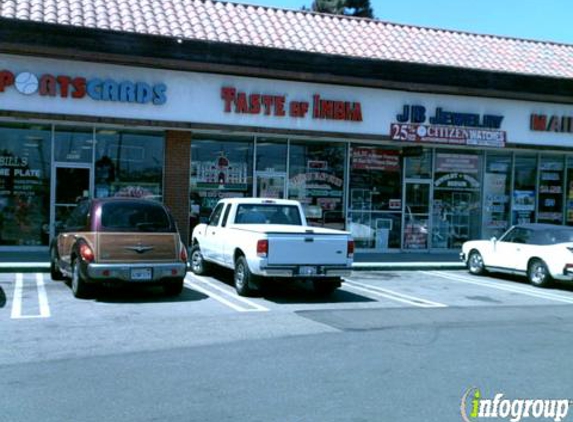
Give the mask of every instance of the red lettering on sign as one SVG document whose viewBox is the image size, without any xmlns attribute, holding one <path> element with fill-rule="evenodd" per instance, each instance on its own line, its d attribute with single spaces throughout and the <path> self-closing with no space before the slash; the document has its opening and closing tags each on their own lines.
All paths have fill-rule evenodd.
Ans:
<svg viewBox="0 0 573 422">
<path fill-rule="evenodd" d="M 274 97 L 275 105 L 275 115 L 280 117 L 285 116 L 285 107 L 284 109 L 286 98 L 283 96 L 276 96 Z"/>
<path fill-rule="evenodd" d="M 0 92 L 4 92 L 5 88 L 14 84 L 14 74 L 11 72 L 6 70 L 2 70 L 0 73 Z"/>
<path fill-rule="evenodd" d="M 268 95 L 263 95 L 262 97 L 264 109 L 264 114 L 266 115 L 270 115 L 271 113 L 271 109 L 273 101 L 273 97 Z"/>
<path fill-rule="evenodd" d="M 86 78 L 81 77 L 77 77 L 72 80 L 72 85 L 74 89 L 72 93 L 72 97 L 75 98 L 83 98 L 86 94 L 86 85 L 87 83 Z"/>
<path fill-rule="evenodd" d="M 60 88 L 60 95 L 63 99 L 68 97 L 69 89 L 70 81 L 71 83 L 71 78 L 67 76 L 58 76 L 56 79 L 59 84 Z"/>
<path fill-rule="evenodd" d="M 231 112 L 231 102 L 234 101 L 236 92 L 235 88 L 229 87 L 223 87 L 221 91 L 221 96 L 224 101 L 224 111 L 227 113 Z"/>
<path fill-rule="evenodd" d="M 56 79 L 53 75 L 45 74 L 40 78 L 39 85 L 39 94 L 43 96 L 56 96 L 57 92 L 57 83 Z"/>
<path fill-rule="evenodd" d="M 250 105 L 249 110 L 251 114 L 259 114 L 261 110 L 260 95 L 258 94 L 251 94 L 249 97 L 249 101 Z"/>
</svg>

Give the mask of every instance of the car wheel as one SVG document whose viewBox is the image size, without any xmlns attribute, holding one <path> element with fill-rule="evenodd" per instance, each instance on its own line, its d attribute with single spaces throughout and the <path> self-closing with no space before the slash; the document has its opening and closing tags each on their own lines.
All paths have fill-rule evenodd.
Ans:
<svg viewBox="0 0 573 422">
<path fill-rule="evenodd" d="M 472 251 L 469 255 L 467 263 L 468 269 L 471 274 L 477 275 L 481 275 L 485 273 L 485 268 L 482 256 L 478 251 Z"/>
<path fill-rule="evenodd" d="M 61 272 L 58 266 L 57 262 L 57 258 L 55 249 L 52 249 L 50 255 L 50 272 L 52 280 L 59 281 L 64 280 L 64 276 Z"/>
<path fill-rule="evenodd" d="M 328 296 L 332 294 L 339 286 L 340 288 L 341 283 L 340 279 L 335 279 L 331 280 L 313 280 L 313 289 L 316 294 L 320 296 Z"/>
<path fill-rule="evenodd" d="M 167 282 L 163 286 L 164 291 L 166 295 L 171 296 L 176 296 L 180 295 L 183 289 L 184 284 L 184 280 L 182 279 L 178 279 L 176 280 Z"/>
<path fill-rule="evenodd" d="M 237 292 L 240 296 L 251 296 L 253 293 L 250 284 L 253 280 L 253 276 L 251 273 L 246 260 L 244 256 L 240 256 L 236 261 L 235 265 L 234 276 L 234 282 L 235 288 Z"/>
<path fill-rule="evenodd" d="M 209 265 L 203 258 L 199 245 L 194 245 L 191 250 L 190 263 L 192 272 L 197 275 L 206 275 L 209 269 Z"/>
<path fill-rule="evenodd" d="M 528 273 L 527 271 L 528 278 L 531 284 L 538 287 L 546 287 L 550 285 L 552 280 L 546 265 L 542 260 L 538 259 L 533 259 L 530 263 L 528 267 Z"/>
<path fill-rule="evenodd" d="M 89 286 L 83 278 L 80 271 L 79 262 L 79 258 L 75 258 L 72 263 L 72 272 L 71 287 L 73 295 L 77 298 L 90 298 L 92 291 L 91 286 Z"/>
</svg>

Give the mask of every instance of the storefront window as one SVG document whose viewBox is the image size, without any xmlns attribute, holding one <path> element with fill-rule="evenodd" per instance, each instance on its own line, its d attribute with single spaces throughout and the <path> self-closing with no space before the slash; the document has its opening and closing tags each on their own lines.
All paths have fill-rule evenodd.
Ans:
<svg viewBox="0 0 573 422">
<path fill-rule="evenodd" d="M 494 236 L 498 238 L 509 227 L 510 207 L 511 181 L 512 159 L 511 154 L 507 153 L 487 153 L 486 166 L 484 180 L 484 223 L 482 233 L 482 238 L 488 239 Z"/>
<path fill-rule="evenodd" d="M 291 142 L 290 147 L 290 163 L 288 187 L 288 198 L 299 200 L 303 205 L 309 224 L 335 228 L 344 228 L 344 206 L 343 201 L 346 145 L 340 144 L 309 142 Z"/>
<path fill-rule="evenodd" d="M 573 157 L 569 156 L 571 157 L 567 157 L 567 172 L 566 207 L 566 225 L 573 225 Z"/>
<path fill-rule="evenodd" d="M 253 195 L 253 149 L 254 143 L 252 138 L 220 137 L 211 136 L 207 138 L 193 138 L 191 145 L 191 169 L 190 192 L 190 227 L 192 228 L 201 221 L 208 218 L 215 205 L 221 198 L 234 197 L 249 197 Z"/>
<path fill-rule="evenodd" d="M 79 128 L 56 126 L 54 134 L 54 158 L 56 162 L 79 163 L 86 163 L 91 164 L 93 160 L 93 140 L 94 134 L 92 128 L 87 128 L 83 127 Z"/>
<path fill-rule="evenodd" d="M 0 245 L 47 245 L 49 240 L 50 161 L 51 149 L 51 130 L 50 126 L 4 125 L 0 127 Z"/>
<path fill-rule="evenodd" d="M 535 222 L 536 177 L 537 171 L 537 157 L 534 155 L 516 155 L 515 160 L 514 186 L 512 202 L 512 224 L 531 223 Z"/>
<path fill-rule="evenodd" d="M 405 167 L 405 175 L 407 179 L 430 179 L 432 175 L 432 151 L 428 149 L 419 150 L 421 149 L 417 146 L 416 149 L 407 149 L 403 151 Z"/>
<path fill-rule="evenodd" d="M 275 198 L 284 198 L 286 190 L 286 172 L 287 150 L 288 148 L 286 139 L 277 140 L 273 139 L 258 138 L 256 145 L 256 191 L 255 195 L 258 197 Z"/>
<path fill-rule="evenodd" d="M 158 200 L 162 200 L 162 182 L 164 158 L 164 138 L 163 133 L 131 132 L 108 130 L 98 130 L 96 134 L 97 143 L 95 163 L 95 197 L 125 196 L 154 198 Z"/>
<path fill-rule="evenodd" d="M 348 220 L 348 228 L 351 232 L 358 248 L 381 250 L 400 247 L 402 196 L 402 185 L 400 159 L 400 150 L 363 145 L 352 145 L 350 149 L 349 213 Z"/>
<path fill-rule="evenodd" d="M 432 248 L 458 248 L 467 240 L 479 238 L 481 229 L 480 194 L 481 185 L 480 168 L 480 156 L 477 154 L 452 152 L 436 152 L 434 179 L 434 199 L 432 203 Z"/>
<path fill-rule="evenodd" d="M 539 177 L 538 211 L 537 220 L 540 223 L 544 223 L 563 224 L 563 219 L 564 165 L 563 157 L 553 156 L 540 156 Z"/>
</svg>

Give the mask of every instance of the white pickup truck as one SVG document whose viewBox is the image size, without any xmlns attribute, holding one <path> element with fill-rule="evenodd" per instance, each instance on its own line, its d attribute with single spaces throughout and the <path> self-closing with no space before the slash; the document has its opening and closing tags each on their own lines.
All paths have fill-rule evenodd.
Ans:
<svg viewBox="0 0 573 422">
<path fill-rule="evenodd" d="M 302 279 L 312 280 L 313 288 L 318 294 L 330 294 L 341 285 L 342 277 L 350 274 L 354 251 L 354 243 L 348 232 L 324 228 L 308 226 L 300 203 L 293 200 L 254 198 L 232 198 L 219 201 L 212 213 L 208 223 L 196 226 L 193 231 L 190 258 L 192 271 L 199 276 L 207 273 L 212 263 L 234 270 L 234 285 L 239 295 L 248 296 L 258 289 L 263 278 Z"/>
</svg>

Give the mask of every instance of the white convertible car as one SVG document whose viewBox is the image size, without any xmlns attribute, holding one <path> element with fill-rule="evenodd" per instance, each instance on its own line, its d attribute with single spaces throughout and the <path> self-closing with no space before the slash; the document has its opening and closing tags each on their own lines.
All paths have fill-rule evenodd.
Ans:
<svg viewBox="0 0 573 422">
<path fill-rule="evenodd" d="M 470 273 L 478 275 L 490 271 L 495 271 L 526 275 L 532 285 L 541 287 L 548 286 L 552 280 L 573 281 L 573 227 L 561 226 L 549 224 L 532 224 L 514 225 L 502 235 L 499 239 L 468 241 L 463 244 L 460 257 L 466 264 Z"/>
</svg>

